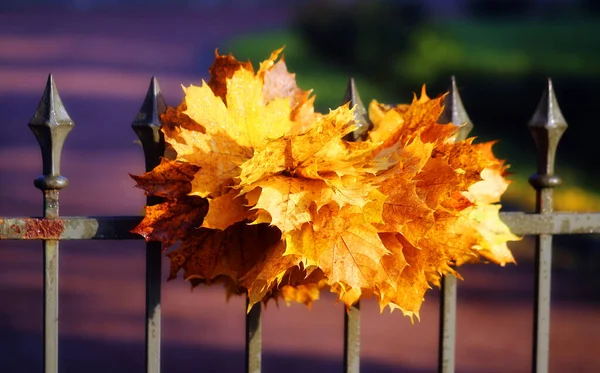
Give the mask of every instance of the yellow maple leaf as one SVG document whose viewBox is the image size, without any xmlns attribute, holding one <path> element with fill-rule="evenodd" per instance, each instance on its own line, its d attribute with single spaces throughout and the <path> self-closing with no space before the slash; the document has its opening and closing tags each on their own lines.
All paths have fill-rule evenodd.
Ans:
<svg viewBox="0 0 600 373">
<path fill-rule="evenodd" d="M 202 197 L 217 197 L 228 191 L 229 187 L 233 186 L 233 179 L 239 175 L 240 167 L 252 154 L 251 148 L 241 146 L 233 139 L 222 133 L 214 134 L 203 133 L 183 128 L 180 128 L 171 132 L 171 136 L 165 136 L 171 147 L 176 153 L 177 159 L 196 165 L 201 165 L 202 169 L 196 173 L 192 181 L 190 194 Z"/>
<path fill-rule="evenodd" d="M 231 190 L 227 193 L 215 198 L 208 199 L 208 211 L 203 221 L 202 227 L 223 230 L 237 222 L 243 221 L 248 217 L 249 211 L 245 204 L 244 197 L 239 195 L 236 190 Z"/>
<path fill-rule="evenodd" d="M 287 254 L 301 256 L 305 268 L 316 267 L 321 269 L 331 285 L 338 285 L 334 288 L 341 298 L 349 289 L 373 288 L 375 275 L 381 268 L 381 257 L 390 254 L 381 241 L 376 229 L 358 207 L 354 206 L 346 206 L 341 209 L 334 204 L 323 206 L 316 214 L 313 224 L 304 224 L 302 228 L 291 233 L 287 237 Z"/>
<path fill-rule="evenodd" d="M 466 217 L 474 228 L 479 232 L 483 239 L 473 247 L 483 257 L 495 263 L 503 266 L 509 263 L 515 263 L 515 260 L 507 246 L 507 241 L 518 241 L 520 238 L 511 233 L 507 226 L 499 220 L 499 213 L 500 204 L 492 204 L 500 201 L 500 197 L 507 188 L 509 183 L 502 177 L 503 167 L 498 165 L 497 167 L 484 169 L 481 173 L 482 180 L 471 185 L 468 190 L 464 195 L 475 204 L 474 205 L 462 211 L 462 215 Z"/>
<path fill-rule="evenodd" d="M 311 127 L 305 132 L 268 141 L 264 148 L 257 150 L 252 158 L 241 167 L 240 186 L 250 185 L 259 180 L 284 171 L 288 174 L 301 176 L 309 178 L 321 178 L 316 174 L 319 170 L 326 171 L 342 171 L 337 169 L 325 168 L 318 168 L 314 170 L 316 163 L 321 162 L 327 155 L 331 156 L 330 147 L 339 147 L 338 143 L 343 142 L 342 137 L 356 129 L 353 112 L 347 106 L 343 106 L 326 115 L 314 117 Z M 347 156 L 352 153 L 350 147 L 337 151 L 336 156 Z"/>
<path fill-rule="evenodd" d="M 308 271 L 297 266 L 290 269 L 283 278 L 280 286 L 273 291 L 272 297 L 276 299 L 282 297 L 288 306 L 293 302 L 301 303 L 306 305 L 310 308 L 313 302 L 319 299 L 320 291 L 328 287 L 328 280 L 319 268 Z"/>
<path fill-rule="evenodd" d="M 244 62 L 238 61 L 232 54 L 224 55 L 219 55 L 218 50 L 215 50 L 215 60 L 209 69 L 210 79 L 208 85 L 216 96 L 220 97 L 225 103 L 227 98 L 227 80 L 232 78 L 233 74 L 240 69 L 244 69 L 250 71 L 254 71 L 250 61 Z"/>
<path fill-rule="evenodd" d="M 241 63 L 231 55 L 216 55 L 208 84 L 184 88 L 184 102 L 163 114 L 166 149 L 164 161 L 153 171 L 134 178 L 146 194 L 164 197 L 166 202 L 146 208 L 146 216 L 134 232 L 169 246 L 181 239 L 182 245 L 169 253 L 172 279 L 181 271 L 193 287 L 199 284 L 224 283 L 229 295 L 247 293 L 250 306 L 271 299 L 310 304 L 319 298 L 320 291 L 329 288 L 348 307 L 362 299 L 374 297 L 382 308 L 400 309 L 406 316 L 417 317 L 426 292 L 446 274 L 458 275 L 456 266 L 485 259 L 503 265 L 515 261 L 506 243 L 517 239 L 499 219 L 499 199 L 509 183 L 504 179 L 506 166 L 492 154 L 492 143 L 474 144 L 472 139 L 456 141 L 457 126 L 438 124 L 445 96 L 430 99 L 424 91 L 408 105 L 387 105 L 372 101 L 368 115 L 373 125 L 365 142 L 350 142 L 346 140 L 358 127 L 356 115 L 365 109 L 343 105 L 324 115 L 313 111 L 314 96 L 296 86 L 295 75 L 289 72 L 279 50 L 274 51 L 255 73 L 250 62 Z"/>
<path fill-rule="evenodd" d="M 321 200 L 321 196 L 322 190 L 326 188 L 325 182 L 318 180 L 306 180 L 280 175 L 276 175 L 263 180 L 256 184 L 261 189 L 260 195 L 252 209 L 261 209 L 267 212 L 271 218 L 270 223 L 278 228 L 284 233 L 291 231 L 298 228 L 304 223 L 312 221 L 312 217 L 309 208 L 312 203 Z"/>
<path fill-rule="evenodd" d="M 347 106 L 343 106 L 315 119 L 312 126 L 305 133 L 286 136 L 268 141 L 264 148 L 255 152 L 254 156 L 242 165 L 238 183 L 241 193 L 249 193 L 260 187 L 260 194 L 254 199 L 256 204 L 249 204 L 255 210 L 259 210 L 257 217 L 258 222 L 269 222 L 280 229 L 284 234 L 298 228 L 304 223 L 314 220 L 309 208 L 314 203 L 318 209 L 330 202 L 336 202 L 339 206 L 354 205 L 362 207 L 380 197 L 372 194 L 375 186 L 365 180 L 366 173 L 373 172 L 373 168 L 362 168 L 370 159 L 364 155 L 370 155 L 379 144 L 350 144 L 342 138 L 356 128 L 353 113 Z"/>
</svg>

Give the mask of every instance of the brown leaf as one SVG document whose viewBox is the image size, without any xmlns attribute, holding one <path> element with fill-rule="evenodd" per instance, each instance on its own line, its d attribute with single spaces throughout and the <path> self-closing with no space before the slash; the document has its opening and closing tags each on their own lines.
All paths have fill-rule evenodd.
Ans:
<svg viewBox="0 0 600 373">
<path fill-rule="evenodd" d="M 266 224 L 248 225 L 241 223 L 236 223 L 223 231 L 204 228 L 197 229 L 194 234 L 184 241 L 180 248 L 167 254 L 171 261 L 170 279 L 176 278 L 179 271 L 183 270 L 184 279 L 194 284 L 205 283 L 211 283 L 216 279 L 220 279 L 225 276 L 233 281 L 227 285 L 230 293 L 237 293 L 243 289 L 247 289 L 251 306 L 264 298 L 283 277 L 287 270 L 299 264 L 299 258 L 292 256 L 284 256 L 285 244 L 280 240 L 281 234 L 277 229 Z"/>
<path fill-rule="evenodd" d="M 242 68 L 252 72 L 254 70 L 250 61 L 241 62 L 234 58 L 232 54 L 224 55 L 219 55 L 218 50 L 215 50 L 215 59 L 212 65 L 209 69 L 210 77 L 208 84 L 216 96 L 220 97 L 226 103 L 227 89 L 227 79 L 230 79 L 236 71 Z"/>
<path fill-rule="evenodd" d="M 244 196 L 239 196 L 237 191 L 232 190 L 227 193 L 215 198 L 208 199 L 209 205 L 209 209 L 202 226 L 206 228 L 218 229 L 223 230 L 237 222 L 244 221 L 248 215 L 249 211 L 248 207 L 245 206 L 245 200 Z"/>
<path fill-rule="evenodd" d="M 148 241 L 161 241 L 166 249 L 171 246 L 179 239 L 185 238 L 201 225 L 204 218 L 208 210 L 208 204 L 206 199 L 194 196 L 186 196 L 176 200 L 172 200 L 152 206 L 145 206 L 146 215 L 142 221 L 132 232 L 142 235 Z"/>
<path fill-rule="evenodd" d="M 145 194 L 149 196 L 158 196 L 173 199 L 187 195 L 191 190 L 191 186 L 190 182 L 194 178 L 194 174 L 201 168 L 198 166 L 183 162 L 170 160 L 163 158 L 160 164 L 152 170 L 140 176 L 130 175 L 136 182 L 136 187 L 140 188 L 145 190 Z"/>
</svg>

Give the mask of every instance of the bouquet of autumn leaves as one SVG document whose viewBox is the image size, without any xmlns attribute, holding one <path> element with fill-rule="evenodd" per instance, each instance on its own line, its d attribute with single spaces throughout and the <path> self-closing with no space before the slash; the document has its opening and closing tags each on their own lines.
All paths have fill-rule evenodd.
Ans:
<svg viewBox="0 0 600 373">
<path fill-rule="evenodd" d="M 224 283 L 230 295 L 248 293 L 249 307 L 272 298 L 311 304 L 327 288 L 349 307 L 363 298 L 374 297 L 382 308 L 400 309 L 406 315 L 417 316 L 426 291 L 446 274 L 458 275 L 455 268 L 465 263 L 486 260 L 503 265 L 514 260 L 505 242 L 516 239 L 498 217 L 499 201 L 508 184 L 504 177 L 506 165 L 492 154 L 492 143 L 473 144 L 473 139 L 455 141 L 459 126 L 437 124 L 443 109 L 443 96 L 431 100 L 424 92 L 409 105 L 389 106 L 373 101 L 367 111 L 372 127 L 360 142 L 345 140 L 359 129 L 356 108 L 346 104 L 326 114 L 314 112 L 312 92 L 300 89 L 277 49 L 255 72 L 250 62 L 238 62 L 232 55 L 216 55 L 208 83 L 184 88 L 185 98 L 177 108 L 169 107 L 162 119 L 167 150 L 160 164 L 154 170 L 133 178 L 148 195 L 163 197 L 163 203 L 146 207 L 145 219 L 133 230 L 148 240 L 161 241 L 166 250 L 179 240 L 181 246 L 167 253 L 171 263 L 171 280 L 181 271 L 191 285 Z"/>
</svg>

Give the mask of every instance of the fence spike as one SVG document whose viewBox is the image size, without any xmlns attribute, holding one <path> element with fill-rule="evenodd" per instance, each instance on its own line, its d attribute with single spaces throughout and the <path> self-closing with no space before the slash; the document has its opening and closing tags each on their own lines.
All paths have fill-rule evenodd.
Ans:
<svg viewBox="0 0 600 373">
<path fill-rule="evenodd" d="M 457 87 L 455 76 L 451 76 L 451 86 L 448 93 L 445 98 L 444 103 L 444 109 L 439 122 L 444 124 L 451 123 L 456 126 L 460 126 L 461 127 L 457 135 L 457 139 L 461 140 L 466 138 L 473 128 L 473 124 L 465 109 Z"/>
<path fill-rule="evenodd" d="M 162 246 L 160 242 L 146 242 L 146 351 L 146 373 L 160 373 L 161 369 L 161 284 L 162 262 Z M 164 136 L 160 129 L 162 125 L 160 117 L 166 110 L 166 104 L 159 87 L 157 79 L 153 76 L 143 104 L 132 125 L 142 144 L 144 150 L 146 171 L 150 171 L 159 164 L 165 150 Z M 146 204 L 150 206 L 160 203 L 160 197 L 148 196 Z"/>
<path fill-rule="evenodd" d="M 353 305 L 347 310 L 344 307 L 344 336 L 343 373 L 360 373 L 360 336 L 361 332 L 360 323 L 360 301 Z"/>
<path fill-rule="evenodd" d="M 245 373 L 260 373 L 262 368 L 262 317 L 261 319 L 262 305 L 260 301 L 256 304 L 247 312 L 250 301 L 247 295 L 246 296 L 246 307 L 243 309 L 246 311 L 245 326 Z"/>
<path fill-rule="evenodd" d="M 62 151 L 66 137 L 74 126 L 74 123 L 68 114 L 61 100 L 52 74 L 49 74 L 44 92 L 34 115 L 29 122 L 29 126 L 38 141 L 41 148 L 43 167 L 43 174 L 34 180 L 34 185 L 41 190 L 56 190 L 64 188 L 68 185 L 68 180 L 60 174 L 60 164 Z"/>
<path fill-rule="evenodd" d="M 537 149 L 537 173 L 528 178 L 530 183 L 536 190 L 536 212 L 545 215 L 553 213 L 553 188 L 561 183 L 560 179 L 554 172 L 556 150 L 560 139 L 567 128 L 567 124 L 560 110 L 554 91 L 552 81 L 548 79 L 547 88 L 543 95 L 535 113 L 529 122 L 528 126 L 534 138 Z M 552 262 L 552 235 L 543 234 L 536 237 L 535 260 L 535 294 L 533 332 L 533 348 L 532 369 L 533 373 L 547 373 L 549 369 L 550 315 L 551 282 Z"/>
<path fill-rule="evenodd" d="M 549 77 L 547 87 L 534 114 L 528 124 L 528 126 L 534 138 L 537 148 L 537 173 L 530 178 L 530 183 L 535 189 L 550 188 L 560 185 L 560 179 L 554 173 L 555 157 L 558 144 L 563 134 L 568 126 L 560 109 L 554 90 L 552 81 Z"/>
<path fill-rule="evenodd" d="M 350 141 L 356 141 L 365 140 L 368 135 L 368 131 L 373 127 L 369 119 L 368 112 L 360 97 L 353 77 L 351 77 L 348 83 L 343 103 L 350 103 L 350 108 L 356 106 L 355 113 L 354 113 L 358 128 L 351 133 L 345 136 L 345 140 Z"/>
<path fill-rule="evenodd" d="M 153 77 L 151 81 L 144 101 L 132 125 L 132 127 L 138 136 L 142 144 L 145 156 L 146 164 L 146 171 L 150 171 L 160 163 L 160 158 L 163 156 L 165 148 L 164 137 L 160 129 L 161 127 L 160 115 L 166 111 L 166 104 L 160 89 L 157 78 Z"/>
</svg>

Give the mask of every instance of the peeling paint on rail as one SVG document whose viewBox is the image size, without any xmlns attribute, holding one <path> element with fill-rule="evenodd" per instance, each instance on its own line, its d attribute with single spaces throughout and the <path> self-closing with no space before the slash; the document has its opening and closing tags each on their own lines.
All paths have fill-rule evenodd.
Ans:
<svg viewBox="0 0 600 373">
<path fill-rule="evenodd" d="M 23 239 L 32 239 L 55 240 L 60 239 L 64 231 L 65 225 L 64 221 L 61 219 L 26 219 L 24 232 L 22 235 Z M 21 235 L 21 230 L 18 224 L 12 224 L 10 227 L 12 232 L 18 235 Z"/>
<path fill-rule="evenodd" d="M 101 240 L 144 239 L 140 236 L 130 232 L 141 220 L 142 216 L 124 216 L 122 217 L 71 217 L 49 218 L 31 218 L 27 217 L 15 218 L 0 218 L 0 240 Z"/>
<path fill-rule="evenodd" d="M 129 232 L 142 220 L 142 216 L 107 216 L 103 217 L 72 217 L 50 218 L 12 218 L 0 217 L 0 240 L 118 240 L 143 239 L 142 237 Z M 504 212 L 499 215 L 514 234 L 522 236 L 529 235 L 550 234 L 554 235 L 569 234 L 600 234 L 600 213 L 570 213 L 562 212 L 550 214 L 544 214 L 513 212 Z"/>
</svg>

